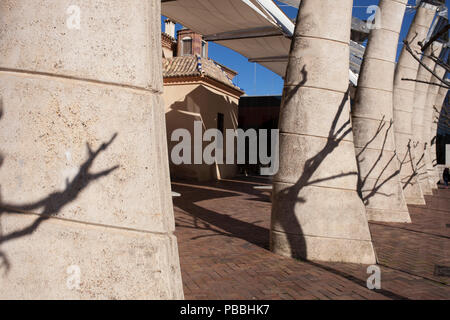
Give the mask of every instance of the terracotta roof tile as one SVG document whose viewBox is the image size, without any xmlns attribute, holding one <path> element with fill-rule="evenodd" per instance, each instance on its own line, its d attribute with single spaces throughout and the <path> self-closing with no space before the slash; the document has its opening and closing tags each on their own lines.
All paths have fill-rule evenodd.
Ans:
<svg viewBox="0 0 450 320">
<path fill-rule="evenodd" d="M 196 56 L 181 56 L 183 57 L 163 58 L 163 78 L 194 76 L 205 76 L 216 80 L 234 88 L 239 90 L 228 77 L 224 70 L 217 64 L 213 60 Z"/>
</svg>

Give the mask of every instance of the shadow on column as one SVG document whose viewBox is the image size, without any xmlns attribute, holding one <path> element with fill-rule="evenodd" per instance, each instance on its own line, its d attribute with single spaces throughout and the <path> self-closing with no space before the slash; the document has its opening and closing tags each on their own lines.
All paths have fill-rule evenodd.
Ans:
<svg viewBox="0 0 450 320">
<path fill-rule="evenodd" d="M 57 215 L 63 207 L 75 200 L 82 191 L 90 184 L 96 180 L 108 175 L 120 166 L 115 166 L 109 169 L 96 173 L 90 173 L 89 171 L 96 158 L 111 145 L 117 136 L 117 132 L 109 141 L 104 143 L 96 150 L 92 150 L 88 143 L 87 145 L 88 159 L 79 167 L 79 171 L 72 181 L 66 180 L 66 187 L 63 191 L 50 194 L 44 198 L 35 202 L 26 204 L 13 204 L 1 202 L 0 196 L 0 245 L 12 240 L 30 235 L 37 230 L 41 223 L 50 218 Z M 5 234 L 3 233 L 1 223 L 1 216 L 7 214 L 34 213 L 41 208 L 43 209 L 41 214 L 28 226 L 18 230 Z M 0 250 L 0 269 L 5 269 L 5 274 L 9 271 L 11 266 L 7 254 Z M 2 103 L 0 99 L 0 119 L 3 114 Z M 0 155 L 0 167 L 4 158 Z"/>
<path fill-rule="evenodd" d="M 357 159 L 358 173 L 357 190 L 358 194 L 366 206 L 370 203 L 370 199 L 378 193 L 387 197 L 392 196 L 392 194 L 379 193 L 379 190 L 387 183 L 394 178 L 400 173 L 399 169 L 395 170 L 392 174 L 385 178 L 381 179 L 384 173 L 391 164 L 395 160 L 396 156 L 395 151 L 394 153 L 387 163 L 381 170 L 379 174 L 375 180 L 375 183 L 370 192 L 365 195 L 362 193 L 365 187 L 368 179 L 370 175 L 377 167 L 382 159 L 385 148 L 390 131 L 393 127 L 393 122 L 391 118 L 389 125 L 385 132 L 381 149 L 379 154 L 365 176 L 361 176 L 360 164 L 365 161 L 365 158 L 360 158 L 364 152 L 378 136 L 383 130 L 387 123 L 384 120 L 385 116 L 383 116 L 377 129 L 374 135 L 364 146 L 359 152 L 356 156 Z"/>
<path fill-rule="evenodd" d="M 357 175 L 357 172 L 352 172 L 342 173 L 323 178 L 312 180 L 312 176 L 327 157 L 330 154 L 338 147 L 342 140 L 352 132 L 350 119 L 350 115 L 343 112 L 349 98 L 349 90 L 347 90 L 342 100 L 337 108 L 337 112 L 330 126 L 326 144 L 316 155 L 306 160 L 302 169 L 298 168 L 302 173 L 296 183 L 278 192 L 274 189 L 273 197 L 272 216 L 272 227 L 275 221 L 280 226 L 282 230 L 289 230 L 289 232 L 280 232 L 274 229 L 271 232 L 271 247 L 276 253 L 279 240 L 276 240 L 272 237 L 274 233 L 280 234 L 284 233 L 291 255 L 296 258 L 304 259 L 307 255 L 307 247 L 306 240 L 303 235 L 302 227 L 295 214 L 295 207 L 297 203 L 305 203 L 307 200 L 299 196 L 302 189 L 308 186 L 335 179 L 347 176 Z M 281 105 L 287 105 L 298 90 L 307 80 L 307 71 L 303 67 L 303 81 L 288 93 L 284 95 L 284 100 Z M 342 116 L 346 120 L 338 129 L 337 125 Z M 280 249 L 280 252 L 286 252 L 286 249 Z M 279 215 L 285 216 L 280 218 L 276 218 Z"/>
</svg>

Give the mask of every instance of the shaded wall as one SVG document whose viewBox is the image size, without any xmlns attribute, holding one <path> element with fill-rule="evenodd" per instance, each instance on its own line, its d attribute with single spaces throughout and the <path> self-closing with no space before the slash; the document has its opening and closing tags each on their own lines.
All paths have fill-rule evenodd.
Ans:
<svg viewBox="0 0 450 320">
<path fill-rule="evenodd" d="M 180 128 L 186 128 L 190 133 L 192 138 L 191 143 L 191 150 L 194 151 L 194 121 L 201 121 L 203 129 L 202 135 L 208 129 L 217 128 L 217 118 L 219 113 L 223 115 L 223 121 L 224 129 L 237 129 L 238 105 L 238 97 L 229 94 L 221 90 L 216 89 L 206 84 L 196 83 L 190 83 L 188 84 L 165 84 L 163 97 L 165 105 L 167 134 L 169 151 L 169 156 L 174 146 L 180 143 L 176 141 L 172 142 L 171 137 L 173 131 Z M 172 178 L 183 179 L 193 179 L 201 181 L 229 178 L 234 176 L 237 168 L 235 164 L 217 164 L 210 165 L 206 164 L 202 161 L 202 164 L 194 164 L 193 154 L 191 160 L 191 164 L 187 164 L 175 165 L 170 159 L 170 173 Z M 226 145 L 225 131 L 224 134 L 224 163 L 225 163 Z M 203 150 L 211 142 L 203 142 Z"/>
<path fill-rule="evenodd" d="M 239 103 L 239 127 L 244 130 L 255 129 L 259 138 L 259 129 L 265 129 L 269 130 L 274 129 L 278 129 L 279 115 L 282 96 L 245 96 L 240 98 Z M 256 164 L 247 164 L 239 166 L 241 172 L 247 174 L 256 175 L 260 175 L 260 169 L 263 165 L 259 162 Z M 272 142 L 271 135 L 269 132 L 267 136 L 268 153 L 271 154 L 272 150 L 271 151 Z M 246 143 L 246 159 L 249 159 L 249 145 Z"/>
<path fill-rule="evenodd" d="M 245 129 L 253 128 L 258 129 L 262 128 L 267 129 L 277 129 L 281 102 L 281 96 L 243 96 L 239 101 L 239 127 Z"/>
</svg>

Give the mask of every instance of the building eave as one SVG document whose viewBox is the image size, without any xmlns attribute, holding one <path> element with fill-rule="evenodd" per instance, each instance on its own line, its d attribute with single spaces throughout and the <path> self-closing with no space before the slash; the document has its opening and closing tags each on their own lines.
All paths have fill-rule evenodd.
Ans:
<svg viewBox="0 0 450 320">
<path fill-rule="evenodd" d="M 182 75 L 184 76 L 179 76 L 163 77 L 163 81 L 164 85 L 174 85 L 197 84 L 207 84 L 208 86 L 236 97 L 238 98 L 244 94 L 245 92 L 238 88 L 224 83 L 213 78 L 205 75 Z"/>
</svg>

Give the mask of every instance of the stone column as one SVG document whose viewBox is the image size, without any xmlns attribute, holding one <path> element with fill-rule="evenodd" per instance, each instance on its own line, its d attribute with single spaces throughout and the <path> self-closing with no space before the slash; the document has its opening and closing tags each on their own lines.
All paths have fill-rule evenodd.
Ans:
<svg viewBox="0 0 450 320">
<path fill-rule="evenodd" d="M 433 141 L 434 143 L 431 147 L 431 162 L 434 169 L 434 174 L 432 179 L 434 180 L 434 187 L 436 187 L 436 182 L 442 179 L 442 171 L 438 166 L 437 162 L 436 145 L 436 139 L 439 119 L 442 108 L 446 97 L 449 90 L 443 87 L 440 87 L 438 91 L 434 105 L 433 112 L 431 127 L 431 136 L 430 141 Z"/>
<path fill-rule="evenodd" d="M 423 126 L 423 141 L 426 143 L 427 147 L 425 150 L 425 156 L 424 158 L 427 171 L 427 175 L 429 184 L 431 188 L 435 188 L 438 180 L 436 177 L 435 164 L 432 159 L 435 161 L 436 149 L 435 133 L 432 134 L 432 128 L 434 125 L 435 117 L 440 115 L 435 115 L 435 111 L 434 109 L 437 96 L 440 87 L 435 85 L 430 85 L 427 94 L 425 107 L 424 111 Z M 436 64 L 434 70 L 434 71 L 439 77 L 443 78 L 446 72 L 444 68 Z M 441 82 L 437 78 L 433 76 L 430 82 L 437 84 Z"/>
<path fill-rule="evenodd" d="M 400 178 L 406 202 L 410 204 L 425 204 L 423 194 L 417 179 L 414 154 L 412 148 L 412 117 L 414 100 L 415 82 L 402 80 L 402 78 L 416 79 L 419 63 L 403 48 L 396 68 L 394 80 L 394 125 L 396 148 L 400 166 Z M 406 39 L 408 40 L 413 51 L 420 51 L 419 41 L 423 41 L 425 39 L 435 14 L 437 8 L 426 3 L 422 3 L 417 9 L 416 14 L 411 25 Z"/>
<path fill-rule="evenodd" d="M 274 180 L 271 232 L 271 249 L 275 252 L 283 255 L 314 260 L 351 262 L 373 264 L 376 260 L 372 244 L 364 206 L 356 191 L 357 170 L 350 118 L 350 107 L 348 91 L 349 48 L 352 0 L 303 0 L 300 5 L 295 32 L 288 64 L 280 116 L 280 169 Z"/>
<path fill-rule="evenodd" d="M 428 181 L 425 159 L 426 142 L 423 138 L 424 130 L 424 117 L 426 100 L 429 87 L 429 83 L 416 82 L 415 87 L 412 124 L 413 140 L 413 151 L 416 160 L 415 163 L 417 174 L 418 182 L 424 195 L 432 195 L 431 187 Z M 429 46 L 426 51 L 422 59 L 423 65 L 419 66 L 417 77 L 416 79 L 420 81 L 427 82 L 431 82 L 432 75 L 424 66 L 424 65 L 433 71 L 435 63 L 429 56 L 433 54 L 433 55 L 438 57 L 442 49 L 442 43 L 436 42 Z"/>
<path fill-rule="evenodd" d="M 353 132 L 359 172 L 359 192 L 365 205 L 368 219 L 376 221 L 405 222 L 411 221 L 403 194 L 403 190 L 399 177 L 399 166 L 396 158 L 393 123 L 393 83 L 399 35 L 402 24 L 407 1 L 381 0 L 379 4 L 381 17 L 381 28 L 372 30 L 370 34 L 359 77 L 355 101 L 352 110 Z"/>
<path fill-rule="evenodd" d="M 68 0 L 17 0 L 0 2 L 0 100 L 3 107 L 3 116 L 0 122 L 0 145 L 4 160 L 0 173 L 1 195 L 0 266 L 6 266 L 0 277 L 0 299 L 164 299 L 183 298 L 170 190 L 163 104 L 161 99 L 162 85 L 160 32 L 160 0 L 109 1 L 89 0 L 75 2 Z"/>
</svg>

